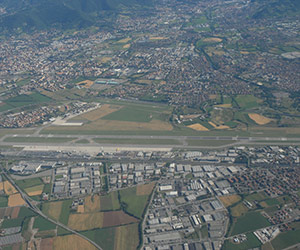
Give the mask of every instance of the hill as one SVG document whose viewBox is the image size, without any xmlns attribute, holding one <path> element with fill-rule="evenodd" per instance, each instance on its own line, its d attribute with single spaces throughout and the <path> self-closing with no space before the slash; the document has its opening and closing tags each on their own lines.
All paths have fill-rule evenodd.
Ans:
<svg viewBox="0 0 300 250">
<path fill-rule="evenodd" d="M 253 15 L 253 18 L 258 19 L 267 18 L 271 18 L 282 17 L 299 15 L 300 13 L 300 1 L 298 0 L 253 0 L 252 3 L 256 3 L 259 4 L 259 7 Z"/>
<path fill-rule="evenodd" d="M 150 6 L 152 2 L 148 0 L 67 0 L 0 0 L 0 7 L 4 10 L 2 15 L 0 17 L 0 32 L 13 30 L 19 28 L 25 31 L 33 29 L 44 29 L 50 27 L 56 26 L 64 28 L 75 28 L 87 26 L 93 23 L 103 16 L 103 11 L 114 11 L 127 8 L 130 9 L 142 8 L 144 6 Z"/>
</svg>

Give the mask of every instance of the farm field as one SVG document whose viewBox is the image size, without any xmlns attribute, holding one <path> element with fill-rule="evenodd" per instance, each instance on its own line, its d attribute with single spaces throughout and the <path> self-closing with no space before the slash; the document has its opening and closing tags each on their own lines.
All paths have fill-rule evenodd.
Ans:
<svg viewBox="0 0 300 250">
<path fill-rule="evenodd" d="M 115 192 L 111 192 L 107 195 L 103 196 L 100 197 L 100 209 L 101 211 L 116 210 L 120 209 L 120 204 L 118 198 L 118 192 L 114 191 Z"/>
<path fill-rule="evenodd" d="M 48 202 L 43 204 L 42 208 L 42 212 L 46 214 L 50 217 L 54 219 L 55 220 L 59 220 L 62 208 L 63 202 L 64 201 L 58 201 L 56 202 Z"/>
<path fill-rule="evenodd" d="M 84 203 L 84 210 L 86 213 L 99 211 L 100 209 L 100 196 L 97 194 L 93 194 L 95 195 L 90 195 L 86 197 L 85 196 Z"/>
<path fill-rule="evenodd" d="M 122 211 L 110 211 L 108 212 L 97 212 L 91 213 L 75 214 L 71 214 L 69 218 L 68 226 L 73 229 L 75 230 L 82 231 L 89 230 L 97 228 L 110 227 L 127 224 L 139 222 L 138 221 L 137 219 L 126 214 Z"/>
<path fill-rule="evenodd" d="M 56 250 L 64 249 L 68 250 L 79 249 L 92 250 L 96 250 L 96 247 L 95 247 L 90 243 L 84 239 L 76 235 L 65 235 L 67 236 L 63 236 L 55 237 L 53 240 L 53 249 Z"/>
<path fill-rule="evenodd" d="M 242 198 L 238 195 L 229 195 L 227 196 L 220 196 L 219 198 L 225 207 L 228 207 L 240 201 L 241 199 Z"/>
<path fill-rule="evenodd" d="M 250 118 L 251 119 L 256 123 L 259 125 L 264 125 L 269 123 L 273 120 L 271 119 L 266 117 L 255 113 L 249 113 L 248 115 Z"/>
<path fill-rule="evenodd" d="M 271 225 L 266 218 L 262 216 L 259 212 L 250 212 L 237 219 L 237 221 L 233 223 L 232 228 L 231 235 L 234 235 L 254 230 Z"/>
<path fill-rule="evenodd" d="M 293 231 L 291 231 L 279 234 L 276 238 L 271 241 L 271 243 L 274 249 L 276 250 L 280 250 L 296 244 L 300 243 L 300 236 L 299 238 L 300 233 L 300 229 Z"/>
<path fill-rule="evenodd" d="M 246 212 L 247 214 L 248 208 L 242 203 L 244 202 L 241 202 L 239 203 L 234 206 L 230 208 L 230 212 L 233 217 L 239 217 L 245 214 Z"/>
<path fill-rule="evenodd" d="M 39 216 L 35 218 L 33 227 L 39 229 L 39 231 L 45 231 L 52 230 L 56 229 L 56 225 L 52 223 L 40 216 Z"/>
<path fill-rule="evenodd" d="M 3 187 L 5 194 L 10 195 L 17 193 L 17 191 L 13 185 L 8 181 L 4 181 L 3 183 Z"/>
<path fill-rule="evenodd" d="M 25 205 L 25 202 L 19 193 L 14 193 L 16 194 L 9 195 L 8 200 L 8 205 L 9 207 L 20 206 Z"/>
<path fill-rule="evenodd" d="M 41 195 L 43 191 L 44 187 L 44 185 L 40 185 L 31 187 L 25 189 L 25 192 L 30 196 L 32 196 Z"/>
<path fill-rule="evenodd" d="M 138 185 L 136 188 L 136 194 L 137 196 L 150 195 L 152 192 L 153 188 L 154 188 L 156 183 L 154 182 L 151 183 L 143 185 Z"/>
<path fill-rule="evenodd" d="M 120 195 L 120 199 L 124 204 L 124 208 L 128 213 L 133 215 L 139 218 L 141 218 L 145 209 L 148 199 L 149 195 L 140 195 L 138 196 L 136 195 L 137 191 L 137 187 L 134 187 L 125 189 L 119 191 Z"/>
<path fill-rule="evenodd" d="M 138 224 L 136 223 L 134 224 L 133 224 L 117 227 L 101 229 L 98 229 L 90 231 L 83 232 L 83 234 L 91 239 L 101 246 L 103 249 L 108 250 L 126 250 L 137 249 L 137 248 L 139 244 L 139 239 Z"/>
</svg>

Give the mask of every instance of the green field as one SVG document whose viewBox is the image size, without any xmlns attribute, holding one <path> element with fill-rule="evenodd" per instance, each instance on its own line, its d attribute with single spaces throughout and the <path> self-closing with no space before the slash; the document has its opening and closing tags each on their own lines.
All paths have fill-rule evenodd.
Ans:
<svg viewBox="0 0 300 250">
<path fill-rule="evenodd" d="M 41 231 L 45 231 L 52 230 L 56 229 L 56 225 L 40 216 L 39 216 L 36 218 L 35 219 L 33 227 L 36 228 L 38 228 L 40 232 Z"/>
<path fill-rule="evenodd" d="M 130 214 L 136 217 L 141 218 L 142 216 L 148 200 L 148 195 L 144 195 L 138 196 L 136 194 L 136 187 L 132 187 L 132 188 L 123 189 L 119 191 L 121 204 L 124 210 L 128 212 Z"/>
<path fill-rule="evenodd" d="M 16 227 L 21 226 L 23 222 L 23 218 L 18 218 L 14 219 L 4 219 L 4 221 L 2 223 L 1 228 L 5 228 Z"/>
<path fill-rule="evenodd" d="M 267 197 L 264 192 L 260 192 L 258 193 L 254 193 L 249 195 L 245 197 L 245 201 L 246 200 L 250 202 L 255 201 L 261 201 L 267 198 Z"/>
<path fill-rule="evenodd" d="M 17 136 L 19 137 L 9 137 L 5 138 L 4 142 L 12 142 L 29 143 L 62 143 L 71 141 L 77 138 L 52 137 L 47 138 L 43 137 L 21 137 Z"/>
<path fill-rule="evenodd" d="M 240 108 L 244 109 L 248 109 L 256 107 L 259 105 L 260 100 L 252 95 L 238 95 L 238 96 L 234 98 L 237 103 L 238 104 Z"/>
<path fill-rule="evenodd" d="M 119 210 L 120 208 L 120 204 L 118 198 L 118 193 L 119 192 L 115 191 L 110 193 L 109 194 L 104 196 L 100 196 L 100 210 L 102 211 Z"/>
<path fill-rule="evenodd" d="M 262 246 L 259 240 L 257 238 L 253 233 L 248 233 L 247 235 L 246 233 L 247 239 L 246 241 L 239 244 L 236 244 L 228 240 L 225 241 L 222 249 L 227 250 L 242 250 L 254 248 Z"/>
<path fill-rule="evenodd" d="M 124 121 L 137 122 L 149 122 L 155 117 L 157 118 L 158 116 L 155 110 L 141 107 L 141 108 L 134 106 L 125 106 L 119 110 L 105 116 L 101 119 L 108 120 Z"/>
<path fill-rule="evenodd" d="M 0 106 L 2 107 L 0 111 L 5 111 L 12 108 L 16 108 L 25 106 L 30 105 L 42 103 L 47 103 L 51 101 L 51 98 L 48 97 L 36 92 L 37 93 L 34 93 L 29 95 L 25 95 L 25 94 L 14 97 L 12 97 L 4 101 L 5 105 L 4 106 Z"/>
<path fill-rule="evenodd" d="M 59 221 L 64 224 L 67 225 L 68 223 L 70 212 L 70 208 L 72 204 L 72 200 L 64 200 L 62 206 L 61 213 L 59 217 Z"/>
<path fill-rule="evenodd" d="M 129 225 L 102 229 L 98 229 L 89 231 L 82 232 L 82 234 L 94 241 L 104 249 L 107 250 L 112 250 L 117 249 L 128 250 L 137 249 L 139 243 L 139 239 L 138 224 L 131 224 Z"/>
<path fill-rule="evenodd" d="M 43 183 L 41 179 L 39 178 L 30 178 L 32 179 L 18 180 L 15 181 L 18 186 L 22 189 L 30 188 L 31 187 L 43 185 Z"/>
<path fill-rule="evenodd" d="M 234 235 L 250 231 L 269 226 L 271 225 L 265 217 L 260 214 L 260 212 L 249 212 L 247 213 L 241 217 L 237 218 L 237 221 L 233 223 L 232 227 L 231 235 Z"/>
<path fill-rule="evenodd" d="M 275 250 L 280 250 L 296 244 L 300 243 L 300 229 L 292 231 L 290 231 L 283 233 L 280 234 L 273 240 L 271 242 L 272 245 Z"/>
<path fill-rule="evenodd" d="M 108 250 L 114 250 L 115 231 L 115 228 L 106 228 L 102 229 L 99 229 L 82 232 L 83 236 L 84 235 L 95 242 L 103 248 L 103 249 Z"/>
<path fill-rule="evenodd" d="M 8 203 L 8 198 L 5 196 L 0 196 L 0 207 L 7 207 Z"/>
</svg>

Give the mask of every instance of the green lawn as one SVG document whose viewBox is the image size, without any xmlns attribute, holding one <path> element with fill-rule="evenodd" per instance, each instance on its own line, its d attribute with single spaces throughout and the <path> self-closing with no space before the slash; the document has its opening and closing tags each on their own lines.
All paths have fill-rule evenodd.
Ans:
<svg viewBox="0 0 300 250">
<path fill-rule="evenodd" d="M 241 217 L 237 218 L 237 220 L 233 225 L 233 229 L 231 233 L 231 235 L 234 235 L 250 231 L 265 227 L 271 225 L 266 218 L 261 215 L 260 212 L 248 212 L 248 213 L 244 215 Z"/>
<path fill-rule="evenodd" d="M 142 216 L 147 203 L 148 197 L 148 195 L 138 196 L 136 194 L 136 187 L 134 187 L 125 189 L 119 191 L 120 195 L 120 199 L 124 209 L 129 213 L 139 218 L 143 217 Z"/>
<path fill-rule="evenodd" d="M 273 240 L 271 242 L 272 245 L 275 250 L 280 250 L 296 244 L 300 243 L 300 229 L 292 231 L 290 231 L 283 233 L 280 234 Z"/>
<path fill-rule="evenodd" d="M 56 225 L 40 216 L 39 216 L 36 218 L 35 219 L 33 227 L 36 228 L 38 228 L 40 232 L 41 231 L 46 231 L 56 229 Z"/>
<path fill-rule="evenodd" d="M 249 249 L 253 248 L 260 247 L 261 243 L 260 242 L 257 238 L 253 233 L 248 233 L 247 235 L 246 233 L 247 239 L 247 241 L 245 241 L 239 244 L 232 243 L 230 240 L 225 241 L 222 249 L 227 250 L 242 250 Z"/>
</svg>

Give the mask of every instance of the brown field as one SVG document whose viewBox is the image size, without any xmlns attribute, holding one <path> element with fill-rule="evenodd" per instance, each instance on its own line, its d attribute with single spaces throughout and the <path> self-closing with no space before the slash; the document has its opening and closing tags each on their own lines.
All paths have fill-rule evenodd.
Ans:
<svg viewBox="0 0 300 250">
<path fill-rule="evenodd" d="M 212 99 L 210 100 L 215 99 L 217 98 L 217 95 L 213 94 L 214 95 L 209 95 L 209 99 Z"/>
<path fill-rule="evenodd" d="M 230 104 L 225 104 L 215 105 L 215 107 L 229 108 L 233 107 L 232 106 L 232 104 L 228 103 Z"/>
<path fill-rule="evenodd" d="M 16 219 L 18 217 L 20 209 L 20 207 L 14 207 L 11 213 L 11 219 Z"/>
<path fill-rule="evenodd" d="M 211 125 L 216 129 L 229 129 L 229 127 L 225 125 L 217 125 L 212 122 L 209 122 L 210 126 Z"/>
<path fill-rule="evenodd" d="M 158 36 L 156 37 L 150 37 L 150 40 L 165 40 L 169 38 L 165 37 L 162 37 Z"/>
<path fill-rule="evenodd" d="M 32 196 L 41 195 L 43 191 L 44 185 L 38 185 L 40 186 L 29 187 L 31 188 L 26 188 L 25 191 L 29 196 Z"/>
<path fill-rule="evenodd" d="M 40 250 L 52 250 L 53 248 L 53 243 L 54 239 L 52 238 L 45 238 L 41 240 L 40 246 Z"/>
<path fill-rule="evenodd" d="M 126 250 L 137 249 L 139 242 L 138 224 L 134 224 L 126 226 L 118 227 L 117 227 L 115 231 L 114 250 Z"/>
<path fill-rule="evenodd" d="M 15 193 L 17 194 L 13 194 L 9 196 L 8 201 L 8 205 L 9 207 L 20 206 L 25 204 L 25 202 L 19 193 Z"/>
<path fill-rule="evenodd" d="M 131 41 L 131 38 L 125 38 L 120 40 L 116 43 L 129 43 L 127 42 Z"/>
<path fill-rule="evenodd" d="M 53 249 L 62 250 L 60 249 L 69 250 L 83 250 L 81 249 L 88 250 L 93 250 L 97 249 L 90 243 L 84 239 L 76 235 L 69 235 L 65 236 L 55 237 L 53 243 Z"/>
<path fill-rule="evenodd" d="M 249 113 L 248 115 L 250 118 L 251 119 L 256 123 L 259 125 L 264 125 L 272 121 L 272 119 L 266 117 L 255 113 Z"/>
<path fill-rule="evenodd" d="M 84 204 L 84 210 L 86 213 L 99 211 L 100 209 L 100 196 L 96 194 L 94 195 L 93 195 L 85 197 Z"/>
<path fill-rule="evenodd" d="M 205 42 L 222 42 L 222 39 L 221 38 L 211 37 L 212 38 L 206 38 L 202 40 Z"/>
<path fill-rule="evenodd" d="M 59 219 L 61 212 L 63 201 L 59 201 L 55 202 L 47 203 L 48 207 L 49 206 L 47 210 L 47 214 L 52 218 L 56 220 L 60 220 Z"/>
<path fill-rule="evenodd" d="M 140 196 L 141 195 L 150 195 L 155 185 L 155 182 L 153 182 L 148 184 L 142 185 L 138 185 L 136 189 L 136 195 Z"/>
<path fill-rule="evenodd" d="M 77 85 L 85 88 L 90 88 L 94 83 L 94 81 L 88 80 L 84 80 L 86 81 L 82 81 L 78 83 L 77 84 Z"/>
<path fill-rule="evenodd" d="M 198 123 L 195 124 L 193 124 L 186 127 L 188 127 L 198 131 L 209 131 L 209 129 L 208 129 L 202 125 Z"/>
<path fill-rule="evenodd" d="M 4 190 L 4 183 L 2 182 L 0 182 L 0 191 Z"/>
<path fill-rule="evenodd" d="M 103 213 L 101 212 L 95 212 L 97 213 L 78 214 L 70 214 L 68 224 L 69 227 L 75 230 L 81 231 L 86 230 L 88 230 L 96 228 L 102 228 L 103 226 Z"/>
<path fill-rule="evenodd" d="M 232 205 L 241 200 L 241 197 L 238 195 L 228 195 L 226 196 L 220 196 L 219 198 L 225 207 L 228 207 Z"/>
<path fill-rule="evenodd" d="M 85 209 L 84 211 L 84 205 L 78 205 L 77 209 L 77 213 L 84 213 Z"/>
<path fill-rule="evenodd" d="M 85 120 L 91 121 L 95 121 L 109 114 L 119 110 L 119 109 L 123 107 L 123 106 L 112 105 L 108 104 L 104 104 L 99 108 L 89 112 L 83 114 L 75 117 L 76 120 L 87 119 Z"/>
<path fill-rule="evenodd" d="M 6 181 L 2 184 L 4 185 L 4 190 L 7 195 L 9 195 L 17 193 L 17 191 L 13 185 L 8 181 Z"/>
<path fill-rule="evenodd" d="M 122 211 L 111 211 L 109 212 L 103 212 L 103 227 L 110 227 L 115 226 L 128 224 L 132 223 L 139 222 L 139 220 L 127 214 Z"/>
<path fill-rule="evenodd" d="M 242 203 L 240 203 L 235 206 L 231 208 L 231 212 L 232 216 L 237 217 L 239 217 L 246 213 L 248 210 L 248 208 Z"/>
<path fill-rule="evenodd" d="M 122 47 L 125 49 L 131 48 L 130 47 L 131 45 L 130 44 L 126 44 Z"/>
</svg>

